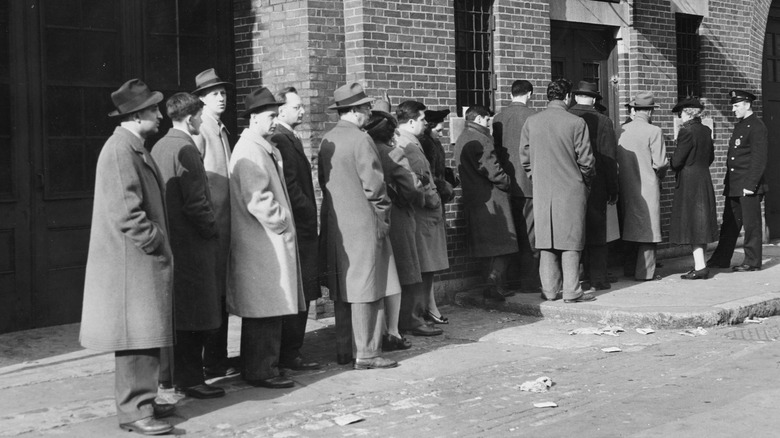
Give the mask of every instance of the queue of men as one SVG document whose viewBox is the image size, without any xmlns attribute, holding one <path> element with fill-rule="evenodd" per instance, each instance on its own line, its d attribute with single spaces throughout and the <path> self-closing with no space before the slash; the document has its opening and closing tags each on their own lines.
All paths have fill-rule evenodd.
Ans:
<svg viewBox="0 0 780 438">
<path fill-rule="evenodd" d="M 508 272 L 520 272 L 520 292 L 541 292 L 541 299 L 576 303 L 596 299 L 588 290 L 610 288 L 606 270 L 606 207 L 621 200 L 624 240 L 636 243 L 636 264 L 630 273 L 638 280 L 655 280 L 655 244 L 660 241 L 660 184 L 667 161 L 660 128 L 651 124 L 655 102 L 651 93 L 639 93 L 629 105 L 632 120 L 616 134 L 609 119 L 595 108 L 600 96 L 595 84 L 582 81 L 575 89 L 567 79 L 554 80 L 547 86 L 547 108 L 538 113 L 527 107 L 534 90 L 528 81 L 516 81 L 511 88 L 512 103 L 492 121 L 490 110 L 476 105 L 465 112 L 466 126 L 454 145 L 459 177 L 447 176 L 440 143 L 430 134 L 445 115 L 414 101 L 402 102 L 395 116 L 371 109 L 373 100 L 357 82 L 335 89 L 333 109 L 340 121 L 324 136 L 318 152 L 318 176 L 323 195 L 319 230 L 310 162 L 295 131 L 306 111 L 295 87 L 272 92 L 263 86 L 246 95 L 241 115 L 248 123 L 232 150 L 221 117 L 227 106 L 227 84 L 211 68 L 196 76 L 194 93 L 175 93 L 164 104 L 174 127 L 147 152 L 143 143 L 160 129 L 162 96 L 138 79 L 129 80 L 111 95 L 118 126 L 104 145 L 97 163 L 92 230 L 87 265 L 80 342 L 87 348 L 116 353 L 115 395 L 120 428 L 147 435 L 170 433 L 172 426 L 161 419 L 174 413 L 174 405 L 155 402 L 158 386 L 172 385 L 180 394 L 195 398 L 222 397 L 226 391 L 205 380 L 239 373 L 252 386 L 286 389 L 295 385 L 282 370 L 308 370 L 321 368 L 301 355 L 310 301 L 320 298 L 320 284 L 327 285 L 336 313 L 336 361 L 361 369 L 393 368 L 399 364 L 381 353 L 411 346 L 392 324 L 415 336 L 436 336 L 443 331 L 433 325 L 448 323 L 432 302 L 434 272 L 449 268 L 442 205 L 460 182 L 471 255 L 489 260 L 485 299 L 505 300 L 512 292 L 505 286 Z M 734 90 L 731 99 L 740 122 L 729 147 L 728 197 L 719 246 L 709 264 L 728 265 L 739 228 L 746 223 L 746 259 L 734 271 L 760 270 L 760 232 L 755 225 L 755 203 L 764 189 L 761 164 L 766 151 L 766 128 L 751 112 L 752 94 Z M 397 170 L 421 196 L 420 206 L 405 206 L 414 220 L 415 275 L 397 267 L 391 240 L 391 199 L 383 166 L 384 156 L 373 139 L 399 149 Z M 227 314 L 242 317 L 240 361 L 227 355 Z M 390 122 L 397 133 L 385 132 L 378 129 Z M 371 136 L 363 129 L 372 120 Z"/>
</svg>

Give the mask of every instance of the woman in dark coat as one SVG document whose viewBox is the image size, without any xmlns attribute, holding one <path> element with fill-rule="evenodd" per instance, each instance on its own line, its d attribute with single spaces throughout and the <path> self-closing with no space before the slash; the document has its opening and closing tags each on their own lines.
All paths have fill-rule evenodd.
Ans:
<svg viewBox="0 0 780 438">
<path fill-rule="evenodd" d="M 670 230 L 670 242 L 676 244 L 691 244 L 695 264 L 694 269 L 681 276 L 682 279 L 706 279 L 709 273 L 704 256 L 706 244 L 717 240 L 718 230 L 714 192 L 709 167 L 714 160 L 714 147 L 710 128 L 702 124 L 700 116 L 704 105 L 697 98 L 682 100 L 672 111 L 678 113 L 683 122 L 678 133 L 676 149 L 671 159 L 671 167 L 676 173 L 676 182 Z"/>
</svg>

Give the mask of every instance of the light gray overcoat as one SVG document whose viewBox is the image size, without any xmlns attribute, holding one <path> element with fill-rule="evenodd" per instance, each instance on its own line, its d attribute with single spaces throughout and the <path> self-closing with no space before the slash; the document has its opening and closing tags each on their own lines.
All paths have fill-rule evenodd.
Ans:
<svg viewBox="0 0 780 438">
<path fill-rule="evenodd" d="M 80 342 L 86 348 L 102 351 L 114 351 L 157 348 L 174 345 L 173 313 L 173 258 L 167 235 L 167 222 L 163 185 L 156 164 L 144 147 L 142 139 L 123 127 L 117 127 L 102 149 L 97 162 L 93 214 L 85 281 L 80 336 Z"/>
</svg>

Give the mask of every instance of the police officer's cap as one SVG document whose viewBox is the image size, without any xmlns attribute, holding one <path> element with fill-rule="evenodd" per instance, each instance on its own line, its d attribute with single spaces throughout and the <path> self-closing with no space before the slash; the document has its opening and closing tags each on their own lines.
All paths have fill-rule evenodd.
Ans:
<svg viewBox="0 0 780 438">
<path fill-rule="evenodd" d="M 730 99 L 730 103 L 733 104 L 739 102 L 745 101 L 752 102 L 756 100 L 756 96 L 746 91 L 738 90 L 731 90 L 729 93 Z"/>
</svg>

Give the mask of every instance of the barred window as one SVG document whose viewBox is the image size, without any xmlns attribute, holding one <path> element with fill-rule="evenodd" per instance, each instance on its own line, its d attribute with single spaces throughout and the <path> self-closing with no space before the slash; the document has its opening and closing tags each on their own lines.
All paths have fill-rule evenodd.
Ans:
<svg viewBox="0 0 780 438">
<path fill-rule="evenodd" d="M 700 45 L 699 27 L 702 17 L 677 13 L 676 18 L 677 62 L 678 84 L 678 97 L 683 98 L 690 96 L 701 96 L 700 63 Z"/>
<path fill-rule="evenodd" d="M 458 112 L 462 114 L 462 107 L 480 105 L 493 110 L 494 103 L 495 84 L 493 62 L 493 32 L 494 28 L 492 13 L 493 0 L 456 0 L 454 8 L 455 13 L 456 57 L 456 101 Z"/>
</svg>

